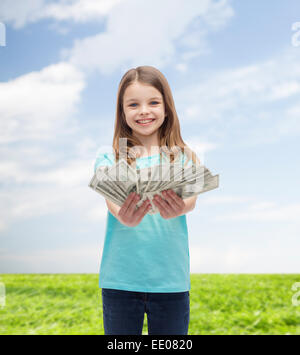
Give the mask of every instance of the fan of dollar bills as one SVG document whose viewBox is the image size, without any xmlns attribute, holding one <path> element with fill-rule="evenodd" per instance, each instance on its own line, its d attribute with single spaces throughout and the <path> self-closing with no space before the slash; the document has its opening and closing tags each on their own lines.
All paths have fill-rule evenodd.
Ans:
<svg viewBox="0 0 300 355">
<path fill-rule="evenodd" d="M 121 159 L 112 166 L 99 166 L 97 169 L 88 186 L 109 200 L 121 207 L 131 192 L 135 192 L 139 194 L 141 198 L 137 204 L 138 208 L 148 198 L 152 207 L 147 213 L 154 214 L 160 212 L 151 199 L 157 194 L 164 198 L 161 192 L 165 190 L 172 189 L 177 195 L 183 199 L 214 189 L 219 186 L 219 175 L 212 175 L 208 169 L 204 165 L 194 164 L 187 166 L 177 163 L 162 164 L 140 169 L 134 168 L 128 164 L 125 159 Z"/>
</svg>

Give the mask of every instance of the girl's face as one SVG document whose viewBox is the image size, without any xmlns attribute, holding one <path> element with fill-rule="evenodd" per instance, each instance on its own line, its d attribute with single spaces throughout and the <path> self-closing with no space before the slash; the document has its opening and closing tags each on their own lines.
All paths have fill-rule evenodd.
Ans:
<svg viewBox="0 0 300 355">
<path fill-rule="evenodd" d="M 165 112 L 165 108 L 163 98 L 160 92 L 152 86 L 136 82 L 127 87 L 124 94 L 123 101 L 123 105 L 126 122 L 131 129 L 132 129 L 136 136 L 150 136 L 154 134 L 163 123 L 166 115 Z M 141 122 L 141 120 L 146 120 L 148 119 L 152 119 L 147 121 Z"/>
</svg>

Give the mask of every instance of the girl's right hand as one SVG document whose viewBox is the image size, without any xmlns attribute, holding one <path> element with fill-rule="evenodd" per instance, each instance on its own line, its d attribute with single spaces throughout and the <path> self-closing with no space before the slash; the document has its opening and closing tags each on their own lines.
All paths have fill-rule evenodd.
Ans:
<svg viewBox="0 0 300 355">
<path fill-rule="evenodd" d="M 133 192 L 131 194 L 130 193 L 120 209 L 118 213 L 118 218 L 121 223 L 127 226 L 132 227 L 133 227 L 139 224 L 147 212 L 151 209 L 151 205 L 148 199 L 144 201 L 142 205 L 137 209 L 136 210 L 136 205 L 140 199 L 139 195 L 138 195 Z"/>
</svg>

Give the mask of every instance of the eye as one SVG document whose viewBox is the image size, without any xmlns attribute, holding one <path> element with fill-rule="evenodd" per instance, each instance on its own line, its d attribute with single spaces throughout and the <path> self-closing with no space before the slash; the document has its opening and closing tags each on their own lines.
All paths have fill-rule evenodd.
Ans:
<svg viewBox="0 0 300 355">
<path fill-rule="evenodd" d="M 155 101 L 153 101 L 150 103 L 159 104 L 159 102 Z M 136 105 L 136 103 L 133 103 L 128 106 Z"/>
</svg>

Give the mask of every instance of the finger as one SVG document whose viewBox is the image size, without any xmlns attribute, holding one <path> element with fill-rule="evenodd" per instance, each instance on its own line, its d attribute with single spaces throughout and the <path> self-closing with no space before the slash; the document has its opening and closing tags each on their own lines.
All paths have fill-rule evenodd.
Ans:
<svg viewBox="0 0 300 355">
<path fill-rule="evenodd" d="M 139 195 L 135 195 L 132 200 L 126 212 L 126 214 L 130 215 L 131 217 L 134 213 L 136 208 L 136 206 L 140 198 Z"/>
<path fill-rule="evenodd" d="M 139 224 L 140 222 L 148 211 L 149 209 L 148 203 L 145 200 L 144 203 L 137 209 L 139 210 L 136 210 L 134 218 Z"/>
<path fill-rule="evenodd" d="M 121 208 L 119 212 L 121 215 L 125 215 L 134 198 L 134 192 L 133 192 L 129 194 Z"/>
<path fill-rule="evenodd" d="M 153 200 L 154 205 L 158 208 L 160 215 L 164 218 L 168 218 L 171 214 L 167 211 L 165 209 L 159 202 L 154 199 Z"/>
<path fill-rule="evenodd" d="M 169 203 L 164 200 L 159 196 L 153 200 L 158 204 L 158 205 L 165 213 L 170 214 L 176 212 Z"/>
<path fill-rule="evenodd" d="M 150 209 L 151 209 L 151 205 L 149 201 L 147 200 L 144 201 L 144 202 L 139 208 L 136 212 L 136 216 L 137 220 L 141 220 Z"/>
<path fill-rule="evenodd" d="M 172 190 L 168 190 L 164 192 L 163 193 L 164 197 L 166 197 L 170 205 L 175 207 L 176 205 L 177 209 L 182 209 L 184 206 L 184 201 Z"/>
</svg>

